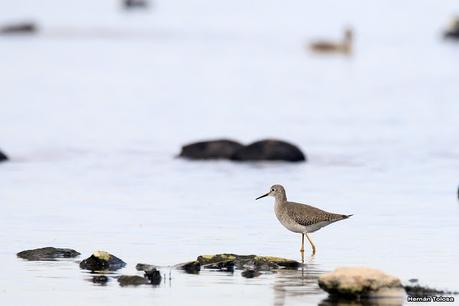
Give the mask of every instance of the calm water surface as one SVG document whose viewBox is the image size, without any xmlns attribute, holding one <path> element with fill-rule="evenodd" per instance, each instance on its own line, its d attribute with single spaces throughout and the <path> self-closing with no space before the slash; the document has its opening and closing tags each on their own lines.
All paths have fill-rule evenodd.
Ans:
<svg viewBox="0 0 459 306">
<path fill-rule="evenodd" d="M 0 166 L 0 263 L 0 299 L 4 305 L 124 305 L 134 301 L 139 305 L 216 305 L 316 305 L 327 297 L 316 286 L 319 273 L 341 266 L 366 265 L 397 275 L 404 281 L 414 277 L 434 287 L 458 290 L 459 212 L 457 193 L 459 165 L 458 118 L 459 45 L 443 42 L 439 35 L 451 15 L 459 11 L 459 5 L 452 1 L 345 1 L 289 1 L 157 1 L 152 11 L 124 14 L 114 1 L 42 1 L 35 3 L 26 0 L 0 3 L 1 23 L 28 17 L 38 20 L 44 31 L 37 37 L 0 37 L 1 94 L 0 146 L 13 160 Z M 286 231 L 275 218 L 272 199 L 254 200 L 276 182 L 286 186 L 288 199 L 355 216 L 312 234 L 319 251 L 303 271 L 265 274 L 255 279 L 245 279 L 238 273 L 203 272 L 199 275 L 189 275 L 173 270 L 160 287 L 120 288 L 114 279 L 105 286 L 93 285 L 89 274 L 79 270 L 75 259 L 52 262 L 23 262 L 14 255 L 21 250 L 46 246 L 72 247 L 83 253 L 82 259 L 98 249 L 107 250 L 129 263 L 120 273 L 134 275 L 136 262 L 159 264 L 168 276 L 169 266 L 205 254 L 226 252 L 280 256 L 299 260 L 300 236 Z M 270 136 L 293 141 L 308 153 L 308 164 L 207 162 L 190 162 L 174 158 L 182 144 L 195 140 L 228 137 L 247 142 Z M 352 23 L 356 31 L 356 53 L 350 58 L 317 56 L 304 51 L 303 44 L 317 37 L 339 38 L 341 26 Z"/>
</svg>

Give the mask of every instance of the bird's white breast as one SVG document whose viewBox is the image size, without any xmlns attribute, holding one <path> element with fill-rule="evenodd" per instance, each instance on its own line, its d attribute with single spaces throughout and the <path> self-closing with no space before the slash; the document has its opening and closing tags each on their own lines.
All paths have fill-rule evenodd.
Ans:
<svg viewBox="0 0 459 306">
<path fill-rule="evenodd" d="M 283 211 L 279 205 L 281 204 L 276 203 L 275 206 L 275 213 L 277 218 L 282 225 L 292 232 L 301 233 L 307 232 L 307 228 L 297 223 L 286 214 L 284 210 Z"/>
</svg>

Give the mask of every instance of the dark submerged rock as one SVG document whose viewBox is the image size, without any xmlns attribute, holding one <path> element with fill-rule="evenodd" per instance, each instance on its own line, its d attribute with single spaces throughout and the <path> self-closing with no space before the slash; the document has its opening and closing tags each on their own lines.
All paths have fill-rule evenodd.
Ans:
<svg viewBox="0 0 459 306">
<path fill-rule="evenodd" d="M 94 283 L 103 284 L 107 283 L 109 279 L 108 278 L 107 276 L 103 275 L 99 275 L 97 276 L 93 276 L 92 278 L 92 282 Z"/>
<path fill-rule="evenodd" d="M 144 277 L 143 277 L 136 275 L 123 275 L 118 278 L 118 281 L 121 286 L 132 286 L 143 285 L 147 284 L 158 285 L 161 283 L 162 277 L 160 271 L 155 268 L 151 269 L 153 270 L 145 271 L 144 273 Z"/>
<path fill-rule="evenodd" d="M 302 264 L 296 261 L 278 257 L 266 256 L 248 255 L 226 254 L 217 254 L 215 255 L 202 255 L 197 258 L 197 261 L 202 265 L 206 267 L 212 267 L 216 268 L 225 267 L 232 265 L 238 269 L 243 269 L 247 267 L 250 267 L 259 271 L 269 271 L 275 269 L 298 269 Z"/>
<path fill-rule="evenodd" d="M 186 273 L 191 274 L 197 274 L 199 273 L 201 269 L 201 265 L 199 261 L 193 261 L 189 262 L 177 265 L 177 268 L 185 271 Z"/>
<path fill-rule="evenodd" d="M 118 278 L 119 285 L 123 287 L 126 286 L 135 286 L 148 284 L 150 283 L 146 278 L 136 275 L 123 275 Z"/>
<path fill-rule="evenodd" d="M 231 156 L 231 160 L 240 161 L 284 161 L 295 162 L 306 161 L 306 157 L 299 148 L 292 144 L 283 141 L 271 139 L 268 139 L 255 142 L 242 148 L 238 150 Z"/>
<path fill-rule="evenodd" d="M 0 162 L 7 161 L 9 159 L 8 156 L 1 151 L 0 152 Z"/>
<path fill-rule="evenodd" d="M 150 5 L 149 4 L 147 0 L 124 0 L 123 3 L 124 8 L 127 9 L 146 8 Z"/>
<path fill-rule="evenodd" d="M 47 261 L 54 260 L 58 258 L 71 258 L 76 257 L 80 255 L 80 253 L 72 249 L 64 248 L 45 247 L 36 249 L 22 251 L 16 254 L 20 258 L 32 261 Z"/>
<path fill-rule="evenodd" d="M 235 266 L 235 261 L 233 260 L 226 260 L 228 261 L 223 261 L 215 263 L 208 264 L 203 266 L 204 269 L 208 269 L 215 270 L 230 272 L 234 272 Z"/>
<path fill-rule="evenodd" d="M 243 277 L 248 278 L 253 278 L 257 277 L 262 274 L 258 271 L 253 269 L 248 269 L 244 270 L 241 274 Z"/>
<path fill-rule="evenodd" d="M 457 17 L 452 20 L 452 21 L 449 29 L 444 32 L 444 38 L 449 39 L 459 40 L 459 17 Z"/>
<path fill-rule="evenodd" d="M 0 34 L 33 34 L 37 32 L 38 31 L 38 27 L 35 23 L 31 22 L 20 22 L 22 23 L 18 23 L 2 26 L 4 27 L 0 27 Z"/>
<path fill-rule="evenodd" d="M 139 271 L 151 271 L 157 269 L 157 266 L 148 264 L 138 263 L 136 266 L 136 270 Z"/>
<path fill-rule="evenodd" d="M 404 285 L 403 287 L 407 295 L 414 297 L 436 296 L 441 295 L 458 295 L 459 293 L 459 292 L 443 290 L 432 288 L 418 284 L 414 284 L 412 285 Z"/>
<path fill-rule="evenodd" d="M 97 251 L 86 259 L 80 262 L 80 268 L 92 271 L 102 271 L 106 270 L 113 271 L 120 269 L 126 266 L 126 263 L 117 257 L 104 251 Z"/>
<path fill-rule="evenodd" d="M 237 142 L 230 140 L 224 139 L 220 139 L 222 140 L 205 141 L 193 143 L 183 146 L 179 155 L 179 157 L 197 160 L 216 159 L 230 159 L 235 153 L 237 151 L 244 147 L 243 145 Z"/>
<path fill-rule="evenodd" d="M 145 271 L 144 275 L 145 279 L 146 277 L 152 285 L 158 285 L 161 283 L 162 277 L 160 271 L 155 268 L 151 269 L 153 270 Z"/>
</svg>

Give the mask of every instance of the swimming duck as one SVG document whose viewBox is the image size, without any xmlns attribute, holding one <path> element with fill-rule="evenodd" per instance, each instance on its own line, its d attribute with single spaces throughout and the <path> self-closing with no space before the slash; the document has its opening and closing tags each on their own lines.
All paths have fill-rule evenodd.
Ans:
<svg viewBox="0 0 459 306">
<path fill-rule="evenodd" d="M 344 36 L 342 42 L 324 41 L 319 41 L 313 42 L 308 46 L 313 52 L 320 53 L 335 53 L 352 54 L 353 35 L 354 37 L 353 32 L 351 28 L 347 28 L 344 32 Z"/>
</svg>

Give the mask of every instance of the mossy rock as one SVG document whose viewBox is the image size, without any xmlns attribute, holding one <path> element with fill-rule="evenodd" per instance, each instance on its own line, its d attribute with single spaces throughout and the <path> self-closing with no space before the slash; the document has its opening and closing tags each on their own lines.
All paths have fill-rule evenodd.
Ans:
<svg viewBox="0 0 459 306">
<path fill-rule="evenodd" d="M 80 262 L 80 268 L 92 271 L 102 271 L 106 270 L 113 271 L 120 269 L 126 266 L 125 262 L 119 258 L 107 252 L 103 251 L 97 251 L 88 258 Z"/>
<path fill-rule="evenodd" d="M 240 255 L 229 253 L 222 253 L 224 254 L 206 255 L 202 255 L 197 258 L 198 262 L 205 267 L 210 268 L 215 268 L 228 267 L 229 265 L 233 265 L 238 269 L 243 269 L 248 266 L 252 267 L 257 270 L 262 271 L 269 271 L 273 269 L 278 269 L 282 268 L 287 269 L 296 269 L 300 267 L 302 263 L 292 260 L 278 257 L 268 256 L 246 255 Z"/>
<path fill-rule="evenodd" d="M 208 264 L 203 266 L 204 269 L 208 269 L 217 270 L 221 271 L 234 272 L 235 266 L 235 261 L 233 260 L 225 260 L 227 261 L 222 261 L 215 263 Z"/>
<path fill-rule="evenodd" d="M 218 254 L 214 255 L 202 255 L 197 257 L 197 261 L 202 265 L 214 264 L 219 262 L 235 260 L 239 255 L 233 254 Z"/>
</svg>

